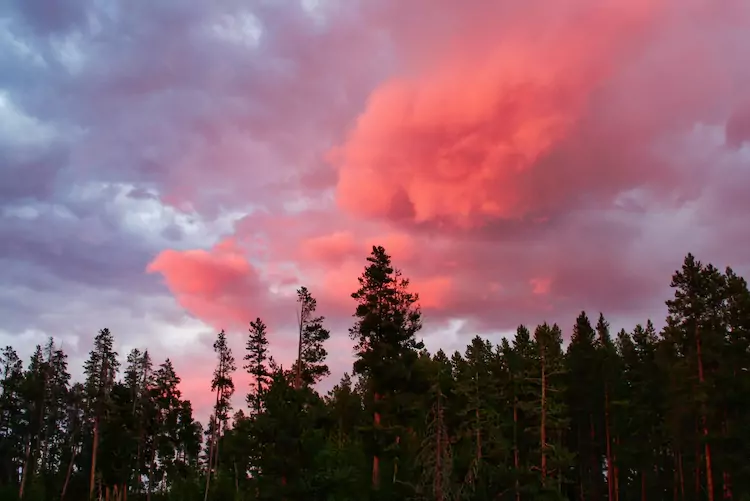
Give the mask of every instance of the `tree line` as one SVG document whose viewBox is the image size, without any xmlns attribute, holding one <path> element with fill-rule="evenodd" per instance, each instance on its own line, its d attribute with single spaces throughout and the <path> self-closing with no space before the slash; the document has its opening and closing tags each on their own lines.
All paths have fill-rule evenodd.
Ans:
<svg viewBox="0 0 750 501">
<path fill-rule="evenodd" d="M 329 375 L 325 343 L 331 336 L 308 288 L 298 289 L 299 344 L 295 364 L 285 369 L 270 355 L 267 326 L 260 318 L 250 322 L 241 361 L 236 359 L 222 330 L 214 342 L 217 364 L 209 387 L 216 400 L 205 428 L 194 419 L 192 406 L 179 392 L 180 379 L 169 359 L 157 365 L 147 351 L 131 350 L 122 368 L 109 329 L 99 331 L 84 367 L 85 381 L 72 383 L 65 352 L 52 339 L 36 349 L 26 365 L 10 346 L 0 356 L 0 499 L 52 500 L 243 501 L 478 500 L 683 501 L 750 500 L 750 294 L 745 280 L 728 268 L 724 272 L 689 255 L 672 278 L 666 325 L 658 333 L 651 321 L 613 334 L 601 313 L 595 321 L 581 311 L 565 344 L 559 325 L 519 326 L 514 338 L 494 343 L 476 336 L 462 353 L 428 352 L 418 337 L 423 322 L 418 297 L 382 247 L 374 247 L 352 296 L 356 306 L 349 334 L 356 346 L 354 367 L 328 394 L 319 394 L 315 385 Z M 232 377 L 241 369 L 250 374 L 250 387 L 236 389 Z M 236 390 L 246 392 L 246 407 L 233 409 L 232 398 Z"/>
</svg>

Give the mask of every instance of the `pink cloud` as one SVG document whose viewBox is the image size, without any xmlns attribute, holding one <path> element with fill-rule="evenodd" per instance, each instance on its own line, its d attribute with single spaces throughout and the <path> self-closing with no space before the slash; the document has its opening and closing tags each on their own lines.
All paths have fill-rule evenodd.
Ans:
<svg viewBox="0 0 750 501">
<path fill-rule="evenodd" d="M 188 311 L 217 328 L 245 324 L 249 318 L 251 305 L 257 301 L 265 301 L 267 292 L 260 281 L 258 272 L 247 260 L 233 240 L 229 239 L 218 243 L 210 251 L 200 250 L 174 251 L 170 249 L 160 253 L 147 267 L 147 273 L 160 273 L 179 303 Z"/>
<path fill-rule="evenodd" d="M 335 232 L 333 233 L 309 238 L 300 243 L 300 252 L 305 260 L 322 263 L 327 263 L 334 264 L 350 257 L 361 247 L 357 242 L 355 236 L 350 232 Z"/>
<path fill-rule="evenodd" d="M 578 180 L 587 173 L 587 165 L 575 165 L 572 151 L 550 165 L 549 159 L 582 136 L 595 94 L 616 78 L 621 69 L 615 62 L 632 51 L 660 13 L 659 2 L 624 2 L 613 8 L 590 5 L 586 14 L 581 10 L 588 2 L 568 2 L 568 7 L 553 9 L 560 18 L 535 17 L 525 8 L 509 13 L 508 30 L 493 25 L 483 32 L 481 19 L 491 17 L 486 8 L 470 7 L 464 12 L 456 12 L 458 27 L 448 49 L 436 41 L 441 57 L 416 62 L 417 70 L 389 80 L 373 91 L 366 107 L 336 157 L 340 172 L 337 192 L 339 207 L 365 217 L 406 218 L 419 222 L 442 220 L 461 226 L 472 226 L 489 219 L 514 219 L 526 216 L 544 216 L 544 210 L 560 209 L 579 193 Z M 556 185 L 558 202 L 549 208 L 549 201 L 537 196 L 545 191 L 541 180 L 553 170 L 558 178 L 570 174 L 570 183 Z M 614 188 L 625 189 L 642 179 L 620 180 Z M 549 26 L 536 26 L 541 20 L 550 22 Z M 602 171 L 598 177 L 612 175 Z"/>
<path fill-rule="evenodd" d="M 690 161 L 669 157 L 669 144 L 676 136 L 689 133 L 696 122 L 714 122 L 739 102 L 744 92 L 736 85 L 749 77 L 729 61 L 738 57 L 739 44 L 732 44 L 720 30 L 729 24 L 736 25 L 737 4 L 721 8 L 712 2 L 592 2 L 582 0 L 561 2 L 537 16 L 533 1 L 513 9 L 509 4 L 463 3 L 455 10 L 440 1 L 430 7 L 440 24 L 451 18 L 450 35 L 444 42 L 434 38 L 433 25 L 396 36 L 402 43 L 423 48 L 425 35 L 434 54 L 428 56 L 416 48 L 409 69 L 378 86 L 334 157 L 339 168 L 337 198 L 340 208 L 363 217 L 473 227 L 499 220 L 551 217 L 585 206 L 609 207 L 624 190 L 645 189 L 658 193 L 688 190 L 689 180 L 679 171 L 691 168 Z M 739 116 L 728 130 L 729 138 L 742 136 Z M 710 30 L 711 43 L 695 33 Z"/>
<path fill-rule="evenodd" d="M 339 333 L 351 322 L 353 292 L 371 246 L 383 244 L 420 294 L 427 320 L 468 319 L 476 331 L 509 329 L 521 322 L 559 321 L 567 326 L 582 307 L 628 318 L 649 314 L 666 298 L 670 274 L 688 250 L 726 257 L 729 251 L 702 242 L 725 242 L 731 232 L 721 209 L 742 215 L 747 159 L 737 152 L 747 145 L 747 104 L 750 100 L 750 74 L 745 65 L 750 9 L 740 2 L 699 0 L 522 2 L 419 0 L 406 3 L 387 0 L 328 11 L 327 32 L 318 53 L 310 48 L 310 32 L 277 34 L 274 41 L 299 72 L 279 90 L 261 85 L 265 105 L 278 104 L 279 113 L 258 124 L 240 123 L 246 136 L 269 144 L 218 146 L 199 161 L 233 166 L 222 171 L 195 171 L 195 178 L 183 177 L 193 192 L 213 183 L 229 192 L 229 200 L 244 200 L 243 182 L 262 170 L 262 180 L 279 175 L 285 182 L 271 185 L 257 203 L 265 207 L 237 223 L 234 237 L 243 250 L 165 251 L 149 268 L 162 273 L 179 302 L 199 317 L 215 321 L 221 317 L 250 320 L 250 302 L 271 316 L 289 315 L 266 305 L 267 285 L 301 282 L 310 287 Z M 340 93 L 332 92 L 327 71 L 336 75 Z M 323 100 L 337 100 L 329 117 Z M 718 130 L 719 141 L 699 131 Z M 693 236 L 701 213 L 701 239 Z M 367 42 L 350 43 L 361 33 Z"/>
<path fill-rule="evenodd" d="M 538 295 L 545 295 L 549 293 L 551 284 L 551 279 L 547 278 L 532 278 L 529 282 L 532 288 L 532 293 Z"/>
</svg>

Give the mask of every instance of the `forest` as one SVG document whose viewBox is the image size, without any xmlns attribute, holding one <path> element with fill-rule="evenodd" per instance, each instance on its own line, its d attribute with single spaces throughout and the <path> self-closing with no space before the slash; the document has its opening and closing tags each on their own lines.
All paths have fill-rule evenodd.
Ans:
<svg viewBox="0 0 750 501">
<path fill-rule="evenodd" d="M 423 322 L 418 297 L 383 247 L 373 247 L 352 297 L 353 318 L 349 333 L 354 345 L 353 367 L 331 391 L 323 395 L 315 388 L 328 374 L 326 343 L 330 336 L 312 293 L 303 287 L 298 290 L 299 350 L 293 367 L 280 367 L 270 352 L 268 327 L 260 317 L 249 322 L 244 353 L 232 353 L 223 330 L 215 339 L 216 365 L 212 380 L 204 382 L 215 404 L 207 424 L 196 422 L 190 401 L 183 399 L 172 361 L 153 361 L 147 351 L 134 350 L 120 358 L 112 331 L 99 330 L 83 369 L 84 381 L 72 382 L 65 352 L 52 338 L 25 362 L 10 345 L 0 354 L 0 500 L 237 501 L 487 500 L 678 501 L 750 500 L 750 294 L 745 280 L 729 268 L 723 271 L 688 254 L 671 278 L 672 298 L 666 301 L 666 326 L 658 332 L 649 319 L 627 331 L 611 332 L 605 316 L 590 317 L 583 311 L 566 327 L 544 323 L 533 327 L 519 326 L 514 338 L 491 341 L 474 336 L 463 353 L 428 352 L 419 337 Z M 250 387 L 236 388 L 233 378 L 239 370 L 250 374 Z M 243 408 L 232 408 L 235 392 L 246 396 Z"/>
</svg>

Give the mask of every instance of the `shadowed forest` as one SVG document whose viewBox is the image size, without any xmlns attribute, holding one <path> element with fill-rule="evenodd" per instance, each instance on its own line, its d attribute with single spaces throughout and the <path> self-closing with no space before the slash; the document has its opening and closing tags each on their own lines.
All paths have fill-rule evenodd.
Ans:
<svg viewBox="0 0 750 501">
<path fill-rule="evenodd" d="M 215 340 L 216 364 L 213 380 L 205 383 L 215 396 L 214 412 L 205 427 L 195 420 L 190 402 L 181 398 L 178 376 L 169 360 L 155 361 L 135 348 L 121 365 L 110 330 L 99 331 L 84 367 L 85 381 L 72 382 L 65 352 L 51 339 L 24 362 L 12 347 L 3 348 L 0 363 L 0 499 L 49 500 L 249 501 L 474 500 L 686 501 L 750 500 L 750 294 L 745 280 L 729 269 L 723 272 L 688 255 L 672 279 L 666 327 L 659 333 L 647 319 L 629 331 L 611 332 L 606 318 L 580 314 L 570 325 L 519 326 L 515 338 L 493 343 L 475 336 L 463 353 L 428 353 L 419 339 L 422 322 L 419 299 L 382 247 L 374 247 L 352 296 L 354 315 L 349 334 L 355 344 L 354 368 L 325 396 L 315 386 L 329 375 L 325 346 L 330 334 L 309 290 L 298 290 L 300 339 L 297 363 L 285 369 L 270 354 L 266 324 L 259 318 L 249 323 L 245 353 L 231 353 L 224 331 Z M 251 387 L 236 388 L 232 376 L 243 369 L 251 375 Z M 237 410 L 230 402 L 235 393 L 246 394 L 246 406 Z"/>
</svg>

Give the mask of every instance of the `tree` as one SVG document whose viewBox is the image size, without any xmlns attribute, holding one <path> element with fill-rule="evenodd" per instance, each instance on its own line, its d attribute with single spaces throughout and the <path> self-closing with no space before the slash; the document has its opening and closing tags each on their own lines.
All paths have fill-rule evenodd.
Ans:
<svg viewBox="0 0 750 501">
<path fill-rule="evenodd" d="M 545 499 L 562 499 L 563 495 L 562 491 L 563 485 L 566 481 L 565 473 L 570 467 L 572 458 L 564 443 L 564 434 L 570 423 L 568 409 L 565 403 L 565 383 L 566 369 L 564 355 L 562 351 L 562 333 L 558 326 L 544 323 L 536 328 L 534 335 L 534 343 L 537 349 L 536 361 L 539 387 L 536 422 L 538 431 L 538 447 L 535 454 L 538 458 L 538 463 L 532 468 L 538 472 L 539 478 L 537 487 L 539 496 Z"/>
<path fill-rule="evenodd" d="M 314 316 L 317 308 L 317 302 L 306 287 L 301 287 L 297 292 L 300 309 L 298 321 L 300 333 L 299 338 L 298 357 L 294 367 L 295 373 L 295 387 L 299 388 L 303 385 L 313 385 L 331 373 L 325 362 L 327 354 L 324 344 L 330 337 L 330 332 L 323 327 L 324 316 Z"/>
<path fill-rule="evenodd" d="M 212 433 L 207 460 L 206 487 L 204 497 L 204 501 L 208 499 L 211 475 L 217 470 L 218 460 L 219 437 L 221 437 L 221 427 L 226 427 L 232 407 L 231 398 L 235 390 L 232 374 L 236 369 L 235 362 L 231 349 L 228 345 L 224 329 L 218 335 L 213 347 L 218 356 L 218 361 L 211 384 L 211 390 L 216 392 L 216 401 L 214 406 L 213 421 L 210 425 Z"/>
<path fill-rule="evenodd" d="M 578 451 L 575 468 L 576 473 L 577 495 L 580 499 L 600 499 L 603 491 L 603 471 L 601 443 L 601 432 L 599 419 L 603 412 L 604 405 L 602 399 L 604 392 L 600 387 L 602 382 L 601 366 L 597 362 L 598 354 L 596 348 L 595 332 L 585 312 L 581 312 L 576 321 L 567 352 L 568 379 L 567 384 L 567 404 L 570 412 L 571 426 L 568 442 L 570 448 Z"/>
<path fill-rule="evenodd" d="M 182 411 L 181 393 L 178 388 L 180 379 L 175 372 L 171 359 L 167 359 L 159 367 L 154 375 L 154 384 L 151 390 L 151 397 L 155 404 L 154 438 L 149 465 L 149 472 L 148 483 L 150 492 L 153 485 L 161 484 L 165 488 L 167 476 L 176 474 L 176 467 L 175 463 L 178 446 L 179 421 Z M 160 469 L 158 473 L 161 478 L 158 482 L 153 481 L 157 478 L 154 470 L 158 458 Z"/>
<path fill-rule="evenodd" d="M 131 418 L 133 429 L 130 439 L 135 443 L 136 453 L 131 462 L 131 477 L 130 482 L 135 492 L 140 492 L 142 475 L 148 474 L 149 466 L 145 458 L 150 457 L 148 454 L 144 454 L 146 446 L 146 438 L 147 417 L 154 414 L 152 407 L 151 390 L 154 384 L 152 362 L 148 350 L 142 352 L 135 347 L 127 357 L 127 366 L 125 371 L 124 384 L 129 390 L 132 405 L 128 412 Z"/>
<path fill-rule="evenodd" d="M 255 321 L 250 323 L 249 335 L 246 345 L 246 353 L 243 359 L 247 362 L 244 368 L 251 377 L 250 386 L 250 391 L 247 396 L 246 399 L 252 413 L 257 415 L 261 412 L 263 400 L 263 390 L 267 387 L 270 376 L 268 368 L 268 341 L 266 331 L 267 327 L 259 317 Z"/>
<path fill-rule="evenodd" d="M 19 480 L 17 473 L 22 466 L 21 460 L 23 452 L 22 434 L 20 432 L 25 402 L 22 392 L 24 379 L 22 362 L 17 353 L 12 347 L 8 346 L 1 351 L 0 366 L 2 377 L 0 400 L 0 451 L 2 451 L 2 477 L 9 484 L 15 486 Z"/>
<path fill-rule="evenodd" d="M 66 355 L 52 338 L 34 349 L 25 363 L 10 346 L 0 352 L 0 499 L 87 499 L 146 501 L 197 501 L 201 499 L 245 501 L 351 501 L 358 500 L 527 501 L 573 499 L 577 501 L 661 500 L 696 501 L 745 499 L 750 491 L 750 295 L 746 281 L 730 268 L 723 272 L 688 255 L 672 281 L 674 297 L 667 302 L 667 323 L 660 331 L 649 319 L 613 336 L 602 313 L 594 326 L 585 313 L 578 314 L 565 352 L 560 327 L 542 322 L 531 331 L 524 326 L 495 344 L 477 335 L 450 356 L 439 348 L 433 355 L 416 339 L 422 321 L 417 299 L 382 248 L 374 248 L 360 279 L 352 338 L 358 343 L 354 368 L 324 397 L 316 390 L 317 368 L 325 366 L 323 318 L 316 316 L 314 299 L 301 288 L 303 327 L 297 363 L 286 369 L 272 359 L 264 322 L 252 321 L 244 365 L 252 377 L 248 412 L 232 412 L 234 358 L 223 330 L 214 343 L 217 359 L 211 387 L 216 400 L 205 427 L 195 420 L 193 403 L 182 398 L 179 375 L 169 358 L 153 370 L 148 350 L 131 349 L 121 378 L 110 331 L 101 330 L 84 365 L 84 380 L 72 382 Z"/>
<path fill-rule="evenodd" d="M 93 437 L 91 451 L 91 461 L 89 483 L 89 497 L 93 496 L 95 488 L 97 452 L 99 440 L 100 425 L 110 402 L 109 397 L 120 365 L 117 359 L 117 354 L 114 350 L 114 338 L 108 328 L 100 330 L 94 340 L 94 346 L 84 366 L 85 382 L 85 392 L 89 418 L 93 431 Z"/>
<path fill-rule="evenodd" d="M 596 344 L 598 372 L 602 379 L 602 395 L 604 400 L 600 418 L 600 427 L 603 431 L 607 492 L 607 500 L 615 500 L 619 498 L 619 471 L 616 456 L 616 444 L 619 440 L 615 427 L 616 401 L 624 378 L 622 364 L 611 336 L 609 323 L 605 320 L 604 316 L 600 313 L 596 328 Z"/>
<path fill-rule="evenodd" d="M 380 487 L 380 459 L 387 442 L 391 444 L 396 441 L 399 431 L 393 422 L 384 430 L 381 419 L 384 413 L 390 420 L 400 400 L 407 398 L 411 370 L 417 357 L 417 351 L 424 347 L 422 342 L 416 340 L 416 334 L 421 328 L 421 311 L 418 305 L 418 295 L 409 291 L 409 282 L 391 264 L 391 259 L 383 247 L 373 247 L 363 274 L 358 280 L 361 287 L 351 295 L 357 303 L 355 314 L 356 322 L 350 330 L 350 337 L 356 341 L 354 370 L 355 374 L 363 376 L 369 384 L 368 392 L 372 399 L 366 404 L 373 411 L 373 437 L 372 488 L 377 491 Z"/>
<path fill-rule="evenodd" d="M 703 461 L 705 468 L 705 488 L 709 501 L 713 501 L 715 496 L 713 462 L 711 451 L 711 428 L 716 426 L 717 417 L 711 410 L 716 401 L 711 398 L 717 368 L 720 364 L 725 329 L 723 312 L 726 282 L 724 276 L 711 265 L 705 266 L 688 253 L 681 269 L 674 274 L 670 285 L 674 290 L 674 299 L 666 301 L 669 313 L 668 322 L 670 335 L 674 337 L 678 351 L 684 358 L 688 367 L 692 367 L 694 373 L 693 392 L 698 423 L 703 443 Z"/>
</svg>

